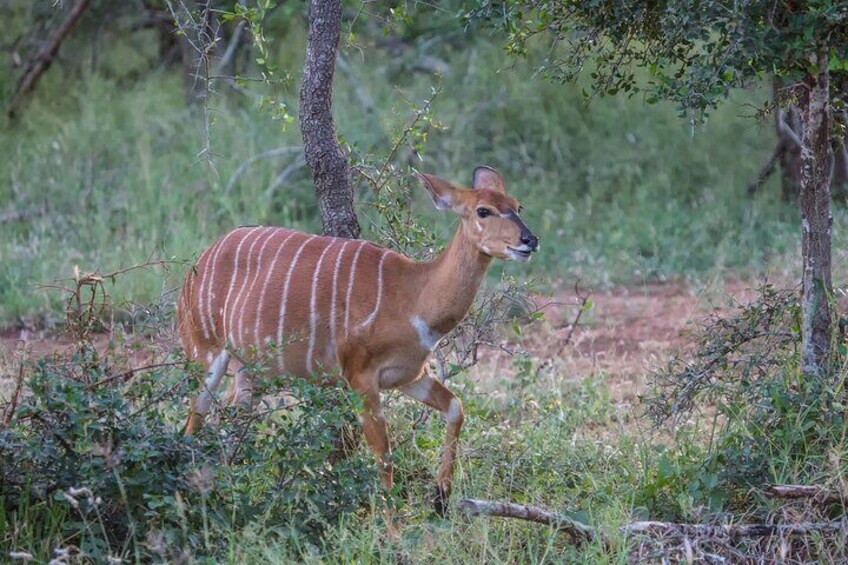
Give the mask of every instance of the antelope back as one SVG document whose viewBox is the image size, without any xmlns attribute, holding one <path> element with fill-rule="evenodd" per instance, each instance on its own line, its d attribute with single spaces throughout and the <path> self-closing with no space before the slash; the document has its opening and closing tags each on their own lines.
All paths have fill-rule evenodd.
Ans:
<svg viewBox="0 0 848 565">
<path fill-rule="evenodd" d="M 404 259 L 396 254 L 366 241 L 317 236 L 277 227 L 240 227 L 226 234 L 202 254 L 194 268 L 187 274 L 178 308 L 178 326 L 185 350 L 191 359 L 206 362 L 225 346 L 249 356 L 251 351 L 274 351 L 277 368 L 290 374 L 307 376 L 320 369 L 327 370 L 341 366 L 338 352 L 342 344 L 353 336 L 374 328 L 386 315 L 386 304 L 392 300 L 385 275 L 393 264 Z"/>
</svg>

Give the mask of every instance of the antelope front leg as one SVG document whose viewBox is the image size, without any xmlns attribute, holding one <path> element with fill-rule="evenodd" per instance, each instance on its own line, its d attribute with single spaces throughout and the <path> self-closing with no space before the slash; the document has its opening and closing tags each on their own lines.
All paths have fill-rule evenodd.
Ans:
<svg viewBox="0 0 848 565">
<path fill-rule="evenodd" d="M 443 448 L 443 454 L 438 476 L 437 491 L 433 501 L 435 510 L 440 515 L 445 516 L 450 494 L 459 436 L 464 418 L 461 402 L 453 393 L 437 380 L 425 373 L 415 381 L 399 389 L 402 393 L 437 410 L 442 414 L 446 424 L 446 430 Z"/>
</svg>

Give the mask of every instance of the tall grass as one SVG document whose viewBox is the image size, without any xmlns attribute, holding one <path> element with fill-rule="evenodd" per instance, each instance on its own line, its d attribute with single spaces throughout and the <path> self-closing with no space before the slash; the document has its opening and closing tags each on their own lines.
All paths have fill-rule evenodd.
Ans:
<svg viewBox="0 0 848 565">
<path fill-rule="evenodd" d="M 542 239 L 542 250 L 530 270 L 554 282 L 578 275 L 595 283 L 608 284 L 725 272 L 756 273 L 768 267 L 770 259 L 796 247 L 796 210 L 778 201 L 774 187 L 766 186 L 755 200 L 747 198 L 744 187 L 774 143 L 769 126 L 742 115 L 751 112 L 745 105 L 763 93 L 739 93 L 703 126 L 692 131 L 668 105 L 647 106 L 637 99 L 603 99 L 586 106 L 579 85 L 555 85 L 534 75 L 532 62 L 505 61 L 498 45 L 477 37 L 464 50 L 442 49 L 450 68 L 433 110 L 443 129 L 431 128 L 420 168 L 465 183 L 474 165 L 485 162 L 500 169 L 525 208 L 526 221 Z M 285 130 L 258 107 L 252 94 L 236 94 L 220 83 L 210 102 L 212 158 L 197 157 L 204 144 L 202 109 L 186 107 L 178 73 L 165 68 L 130 78 L 102 71 L 120 67 L 116 60 L 136 38 L 130 33 L 113 51 L 101 54 L 99 66 L 67 78 L 57 71 L 44 81 L 21 121 L 0 138 L 5 158 L 0 164 L 0 198 L 8 209 L 45 211 L 4 226 L 0 249 L 0 322 L 9 323 L 56 311 L 56 297 L 32 286 L 71 274 L 73 268 L 108 271 L 139 262 L 151 255 L 189 260 L 224 231 L 241 224 L 279 224 L 312 231 L 320 227 L 308 170 L 299 168 L 275 189 L 274 178 L 298 157 L 294 152 L 254 161 L 231 183 L 234 173 L 252 158 L 274 147 L 301 145 L 296 125 Z M 352 74 L 338 73 L 334 107 L 340 134 L 355 153 L 387 154 L 398 128 L 409 118 L 409 105 L 427 98 L 437 78 L 410 70 L 412 65 L 375 48 L 348 53 Z M 153 271 L 125 282 L 112 298 L 146 303 L 178 283 L 182 268 L 169 277 Z M 305 34 L 296 25 L 280 43 L 278 67 L 300 69 Z M 453 219 L 431 213 L 429 204 L 420 195 L 415 204 L 444 239 L 451 235 Z M 372 212 L 364 185 L 358 198 L 366 229 Z M 356 89 L 374 100 L 374 113 L 365 113 Z M 136 66 L 156 55 L 138 50 Z M 289 103 L 296 102 L 296 89 L 292 85 Z M 505 266 L 517 273 L 527 269 Z"/>
</svg>

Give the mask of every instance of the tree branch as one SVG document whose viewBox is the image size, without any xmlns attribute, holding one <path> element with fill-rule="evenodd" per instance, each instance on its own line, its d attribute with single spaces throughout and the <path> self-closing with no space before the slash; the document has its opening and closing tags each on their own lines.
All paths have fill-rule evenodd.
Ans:
<svg viewBox="0 0 848 565">
<path fill-rule="evenodd" d="M 777 163 L 786 151 L 786 143 L 782 138 L 778 143 L 768 161 L 763 165 L 756 178 L 750 182 L 747 188 L 747 191 L 750 196 L 754 195 L 759 187 L 769 178 L 774 171 Z"/>
<path fill-rule="evenodd" d="M 30 63 L 19 83 L 6 112 L 9 119 L 15 119 L 18 108 L 25 96 L 31 92 L 44 72 L 49 68 L 61 45 L 76 25 L 83 14 L 90 4 L 90 0 L 79 0 L 72 8 L 52 38 Z"/>
<path fill-rule="evenodd" d="M 779 131 L 782 137 L 790 141 L 802 151 L 805 149 L 803 141 L 797 134 L 786 122 L 784 118 L 784 112 L 782 109 L 778 109 L 777 123 Z"/>
</svg>

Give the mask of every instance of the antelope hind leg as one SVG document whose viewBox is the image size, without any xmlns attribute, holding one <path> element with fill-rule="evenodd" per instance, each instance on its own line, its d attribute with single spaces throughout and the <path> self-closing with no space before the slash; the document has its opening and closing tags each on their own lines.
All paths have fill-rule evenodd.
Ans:
<svg viewBox="0 0 848 565">
<path fill-rule="evenodd" d="M 223 376 L 226 372 L 230 357 L 229 353 L 225 350 L 221 350 L 206 373 L 206 377 L 203 383 L 203 389 L 199 395 L 190 402 L 190 408 L 187 422 L 185 430 L 185 435 L 191 435 L 198 431 L 202 426 L 203 420 L 211 405 L 214 395 L 220 384 Z"/>
</svg>

